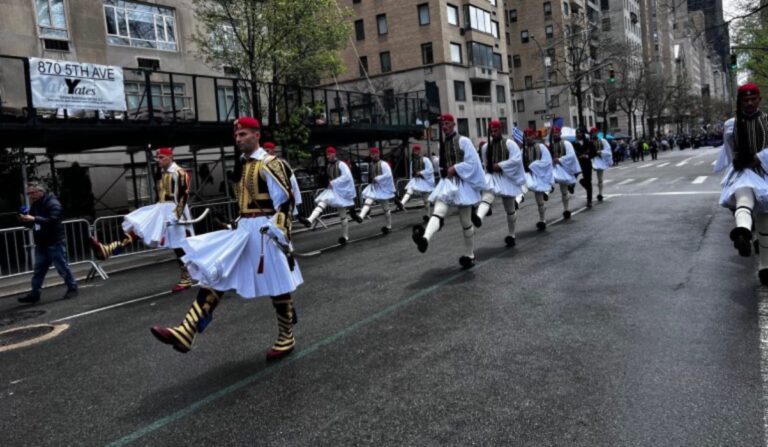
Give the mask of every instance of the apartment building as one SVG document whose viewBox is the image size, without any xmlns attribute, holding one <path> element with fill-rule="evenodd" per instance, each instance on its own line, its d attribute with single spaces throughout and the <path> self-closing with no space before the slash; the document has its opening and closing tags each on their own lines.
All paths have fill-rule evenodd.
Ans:
<svg viewBox="0 0 768 447">
<path fill-rule="evenodd" d="M 349 46 L 341 53 L 347 70 L 332 82 L 339 87 L 364 92 L 384 92 L 388 94 L 424 91 L 426 82 L 434 82 L 439 90 L 440 110 L 456 115 L 459 132 L 476 141 L 487 137 L 488 123 L 493 119 L 501 120 L 507 133 L 515 122 L 510 87 L 507 42 L 503 37 L 504 7 L 501 0 L 430 0 L 416 1 L 338 0 L 339 4 L 348 7 L 353 13 L 354 32 Z"/>
<path fill-rule="evenodd" d="M 168 75 L 152 74 L 150 92 L 146 92 L 143 72 L 124 70 L 126 103 L 130 114 L 147 113 L 147 96 L 151 94 L 155 116 L 159 119 L 166 118 L 175 104 L 176 118 L 182 120 L 191 116 L 194 106 L 203 119 L 215 120 L 217 114 L 223 118 L 233 105 L 233 88 L 225 84 L 214 89 L 212 82 L 201 81 L 197 83 L 199 104 L 193 104 L 193 89 L 192 74 L 223 76 L 221 71 L 205 65 L 197 53 L 192 37 L 197 27 L 192 0 L 150 0 L 141 2 L 129 0 L 3 0 L 0 18 L 0 56 L 35 57 L 125 67 L 141 67 L 187 74 L 174 77 L 172 83 Z M 58 155 L 55 162 L 40 164 L 38 175 L 44 177 L 51 174 L 51 165 L 61 169 L 76 161 L 88 169 L 93 188 L 99 198 L 97 214 L 120 210 L 149 198 L 144 148 L 116 146 L 81 154 Z M 22 64 L 19 60 L 0 58 L 0 105 L 5 116 L 20 114 L 26 105 Z M 177 147 L 177 156 L 185 165 L 195 156 L 200 164 L 213 163 L 220 157 L 218 151 L 193 153 L 186 147 Z M 200 194 L 218 193 L 223 174 L 216 171 L 212 177 L 214 182 L 201 186 Z M 85 111 L 67 109 L 69 119 L 84 118 Z M 42 148 L 26 148 L 26 152 L 41 155 L 46 151 Z M 143 165 L 133 170 L 125 170 L 131 160 Z M 52 110 L 51 114 L 63 118 L 64 110 Z M 134 178 L 138 186 L 133 188 Z"/>
<path fill-rule="evenodd" d="M 618 45 L 622 52 L 627 51 L 631 62 L 628 66 L 627 72 L 622 75 L 635 79 L 639 76 L 645 62 L 643 47 L 643 35 L 641 21 L 643 15 L 639 0 L 601 0 L 601 27 L 604 45 L 609 46 Z M 609 100 L 609 112 L 607 116 L 608 123 L 604 123 L 604 127 L 612 132 L 620 132 L 635 135 L 642 133 L 642 119 L 639 110 L 634 111 L 634 117 L 630 124 L 628 114 L 615 105 L 615 100 Z"/>
<path fill-rule="evenodd" d="M 576 126 L 579 122 L 578 100 L 572 93 L 567 79 L 573 75 L 566 61 L 569 49 L 569 36 L 576 36 L 581 42 L 599 22 L 600 8 L 598 0 L 553 1 L 511 0 L 506 3 L 506 37 L 509 43 L 510 83 L 514 108 L 520 127 L 541 129 L 549 125 L 553 118 L 562 118 L 565 125 Z M 596 104 L 599 100 L 588 87 L 598 74 L 590 72 L 589 61 L 585 61 L 584 71 L 582 79 L 586 92 L 583 96 L 582 111 L 585 125 L 590 127 L 596 124 Z M 594 45 L 587 51 L 596 51 L 597 41 Z M 585 26 L 588 21 L 592 26 Z"/>
</svg>

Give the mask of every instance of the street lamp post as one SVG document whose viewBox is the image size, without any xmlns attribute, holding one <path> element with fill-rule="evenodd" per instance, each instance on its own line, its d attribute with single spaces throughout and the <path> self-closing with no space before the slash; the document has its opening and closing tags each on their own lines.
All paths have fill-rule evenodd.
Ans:
<svg viewBox="0 0 768 447">
<path fill-rule="evenodd" d="M 550 104 L 549 96 L 549 73 L 548 66 L 552 64 L 548 62 L 548 57 L 546 56 L 542 47 L 535 37 L 532 34 L 530 37 L 536 44 L 539 50 L 540 55 L 542 60 L 542 64 L 544 72 L 544 79 L 545 83 L 544 87 L 545 97 L 545 116 L 549 116 L 549 102 Z"/>
</svg>

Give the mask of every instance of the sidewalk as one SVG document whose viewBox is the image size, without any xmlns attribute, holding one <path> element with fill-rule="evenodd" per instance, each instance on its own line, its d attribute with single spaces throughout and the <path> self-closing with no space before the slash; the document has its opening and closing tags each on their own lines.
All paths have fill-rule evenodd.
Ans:
<svg viewBox="0 0 768 447">
<path fill-rule="evenodd" d="M 119 272 L 149 265 L 176 260 L 172 250 L 157 250 L 138 254 L 110 259 L 100 264 L 108 275 Z M 31 273 L 0 279 L 0 299 L 7 298 L 30 291 Z M 72 271 L 78 282 L 82 284 L 92 267 L 88 262 L 71 266 Z M 55 269 L 51 269 L 47 274 L 43 289 L 63 285 L 64 281 L 58 274 Z M 101 277 L 96 275 L 93 281 L 102 281 Z"/>
</svg>

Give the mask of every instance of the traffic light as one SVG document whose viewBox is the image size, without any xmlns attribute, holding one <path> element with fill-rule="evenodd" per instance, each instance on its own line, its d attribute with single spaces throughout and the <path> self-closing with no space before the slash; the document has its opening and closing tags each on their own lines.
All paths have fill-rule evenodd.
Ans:
<svg viewBox="0 0 768 447">
<path fill-rule="evenodd" d="M 733 54 L 730 54 L 730 67 L 732 70 L 736 70 L 737 68 L 737 56 L 735 53 L 731 53 Z"/>
<path fill-rule="evenodd" d="M 609 69 L 609 73 L 608 82 L 610 83 L 614 83 L 615 81 L 615 70 L 611 69 Z"/>
</svg>

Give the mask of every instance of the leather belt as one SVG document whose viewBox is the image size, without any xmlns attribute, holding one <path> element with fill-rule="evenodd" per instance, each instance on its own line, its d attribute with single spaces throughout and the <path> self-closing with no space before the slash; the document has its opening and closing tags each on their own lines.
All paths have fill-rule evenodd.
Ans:
<svg viewBox="0 0 768 447">
<path fill-rule="evenodd" d="M 274 214 L 275 213 L 261 212 L 251 212 L 247 213 L 241 213 L 240 216 L 242 218 L 248 218 L 261 217 L 270 216 Z"/>
</svg>

